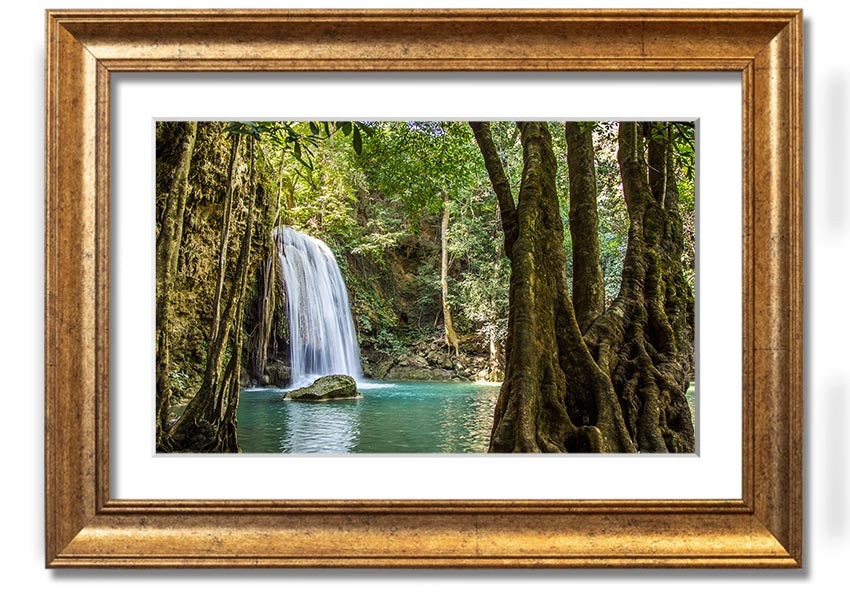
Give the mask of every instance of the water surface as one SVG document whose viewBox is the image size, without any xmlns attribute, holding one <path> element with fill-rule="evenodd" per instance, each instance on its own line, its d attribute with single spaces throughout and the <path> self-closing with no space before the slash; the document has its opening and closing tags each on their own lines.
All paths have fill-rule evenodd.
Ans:
<svg viewBox="0 0 850 600">
<path fill-rule="evenodd" d="M 237 416 L 239 443 L 244 453 L 471 453 L 486 452 L 499 385 L 439 382 L 376 382 L 359 384 L 363 399 L 347 401 L 309 402 L 280 401 L 283 390 L 265 388 L 241 391 Z"/>
</svg>

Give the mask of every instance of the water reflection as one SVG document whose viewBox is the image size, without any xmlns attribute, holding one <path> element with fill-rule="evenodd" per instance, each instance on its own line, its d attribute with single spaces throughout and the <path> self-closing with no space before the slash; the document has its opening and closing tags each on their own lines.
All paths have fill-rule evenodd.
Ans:
<svg viewBox="0 0 850 600">
<path fill-rule="evenodd" d="M 352 452 L 357 445 L 360 420 L 359 415 L 358 400 L 347 400 L 324 403 L 290 402 L 282 402 L 285 428 L 285 433 L 280 442 L 279 451 L 288 453 L 308 451 L 313 452 L 343 453 Z"/>
</svg>

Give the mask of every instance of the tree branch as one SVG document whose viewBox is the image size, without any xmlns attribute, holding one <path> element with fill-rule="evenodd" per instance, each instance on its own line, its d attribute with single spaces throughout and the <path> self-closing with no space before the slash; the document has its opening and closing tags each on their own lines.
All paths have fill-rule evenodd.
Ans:
<svg viewBox="0 0 850 600">
<path fill-rule="evenodd" d="M 489 177 L 498 201 L 505 239 L 505 254 L 510 258 L 513 245 L 517 238 L 517 217 L 516 208 L 509 182 L 505 174 L 503 165 L 497 149 L 492 139 L 489 122 L 471 122 L 469 123 L 482 154 Z"/>
</svg>

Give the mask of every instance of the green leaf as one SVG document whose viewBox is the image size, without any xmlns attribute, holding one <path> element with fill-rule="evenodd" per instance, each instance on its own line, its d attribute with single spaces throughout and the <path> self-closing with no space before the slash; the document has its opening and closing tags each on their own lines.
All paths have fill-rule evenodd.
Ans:
<svg viewBox="0 0 850 600">
<path fill-rule="evenodd" d="M 318 135 L 319 133 L 319 129 L 318 125 L 314 122 L 310 121 L 312 122 L 309 122 L 309 126 L 310 130 L 313 135 Z"/>
<path fill-rule="evenodd" d="M 346 136 L 350 135 L 352 130 L 352 126 L 351 122 L 341 122 L 341 128 L 344 135 Z"/>
<path fill-rule="evenodd" d="M 353 130 L 353 146 L 355 151 L 359 156 L 362 152 L 362 141 L 359 128 L 355 127 Z"/>
<path fill-rule="evenodd" d="M 364 122 L 357 122 L 357 127 L 364 133 L 368 136 L 372 136 L 375 132 L 375 128 L 372 126 Z"/>
</svg>

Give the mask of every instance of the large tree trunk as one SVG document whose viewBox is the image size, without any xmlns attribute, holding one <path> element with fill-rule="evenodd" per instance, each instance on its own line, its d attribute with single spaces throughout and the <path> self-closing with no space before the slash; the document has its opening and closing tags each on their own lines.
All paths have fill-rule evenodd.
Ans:
<svg viewBox="0 0 850 600">
<path fill-rule="evenodd" d="M 620 124 L 618 158 L 630 225 L 620 293 L 607 312 L 593 323 L 585 335 L 586 342 L 594 352 L 597 361 L 610 375 L 619 398 L 629 432 L 641 452 L 691 452 L 695 449 L 693 424 L 686 400 L 688 362 L 693 357 L 680 351 L 667 312 L 664 281 L 681 271 L 681 249 L 674 260 L 675 249 L 663 247 L 674 226 L 665 194 L 674 194 L 675 180 L 668 148 L 660 152 L 661 162 L 653 167 L 661 172 L 665 183 L 656 187 L 660 197 L 655 196 L 649 184 L 644 138 L 645 123 L 625 122 Z M 683 291 L 680 300 L 687 296 Z"/>
<path fill-rule="evenodd" d="M 694 375 L 694 301 L 693 292 L 685 277 L 682 262 L 684 251 L 684 233 L 683 220 L 679 208 L 679 196 L 671 140 L 674 132 L 671 123 L 653 123 L 651 127 L 651 137 L 648 145 L 649 179 L 651 189 L 664 214 L 665 226 L 659 244 L 659 257 L 662 268 L 662 278 L 664 305 L 664 312 L 674 332 L 678 355 L 685 379 L 681 383 L 686 389 Z"/>
<path fill-rule="evenodd" d="M 169 329 L 173 310 L 171 296 L 177 269 L 179 250 L 182 241 L 183 221 L 189 188 L 188 177 L 197 134 L 197 122 L 188 122 L 181 125 L 184 129 L 179 160 L 165 204 L 160 229 L 156 241 L 156 427 L 156 440 L 160 441 L 167 424 L 171 398 Z"/>
<path fill-rule="evenodd" d="M 565 129 L 568 152 L 567 156 L 569 180 L 569 218 L 573 257 L 572 264 L 572 300 L 580 329 L 585 332 L 589 326 L 604 311 L 604 287 L 599 255 L 596 177 L 595 172 L 592 123 L 566 122 Z"/>
<path fill-rule="evenodd" d="M 520 123 L 524 167 L 514 222 L 502 212 L 504 232 L 517 233 L 508 253 L 512 264 L 505 378 L 495 410 L 490 450 L 498 452 L 636 452 L 693 452 L 693 428 L 681 384 L 683 359 L 666 315 L 662 282 L 668 273 L 659 257 L 665 230 L 669 230 L 668 216 L 650 190 L 642 140 L 634 123 L 621 126 L 619 158 L 631 224 L 620 295 L 607 311 L 594 320 L 583 336 L 567 290 L 563 236 L 555 184 L 556 163 L 545 123 Z M 485 128 L 472 124 L 492 181 L 502 167 L 493 163 L 499 159 Z M 512 199 L 496 177 L 493 183 L 501 202 Z M 675 244 L 671 244 L 670 263 L 674 262 Z"/>
<path fill-rule="evenodd" d="M 454 349 L 456 355 L 459 355 L 459 340 L 456 332 L 453 326 L 448 294 L 448 249 L 447 245 L 448 227 L 450 214 L 449 213 L 448 198 L 445 191 L 441 191 L 441 196 L 443 204 L 443 212 L 441 224 L 441 299 L 444 324 L 444 338 L 446 345 Z"/>
<path fill-rule="evenodd" d="M 555 182 L 556 163 L 546 123 L 520 123 L 524 167 L 514 223 L 506 222 L 506 211 L 501 211 L 505 231 L 516 231 L 516 239 L 510 246 L 511 271 L 505 377 L 495 411 L 489 451 L 497 452 L 630 451 L 634 449 L 625 429 L 611 382 L 593 361 L 582 339 L 567 290 L 563 226 L 561 222 Z M 484 136 L 475 135 L 485 156 L 497 156 Z"/>
<path fill-rule="evenodd" d="M 257 185 L 255 157 L 255 140 L 250 138 L 250 172 L 251 188 L 249 192 L 248 211 L 237 267 L 238 286 L 237 307 L 234 323 L 234 338 L 231 350 L 231 356 L 216 411 L 220 421 L 216 439 L 215 452 L 241 452 L 238 443 L 236 417 L 239 399 L 239 383 L 243 352 L 245 295 L 247 286 L 248 270 L 254 225 L 254 207 L 258 198 L 261 194 Z"/>
</svg>

